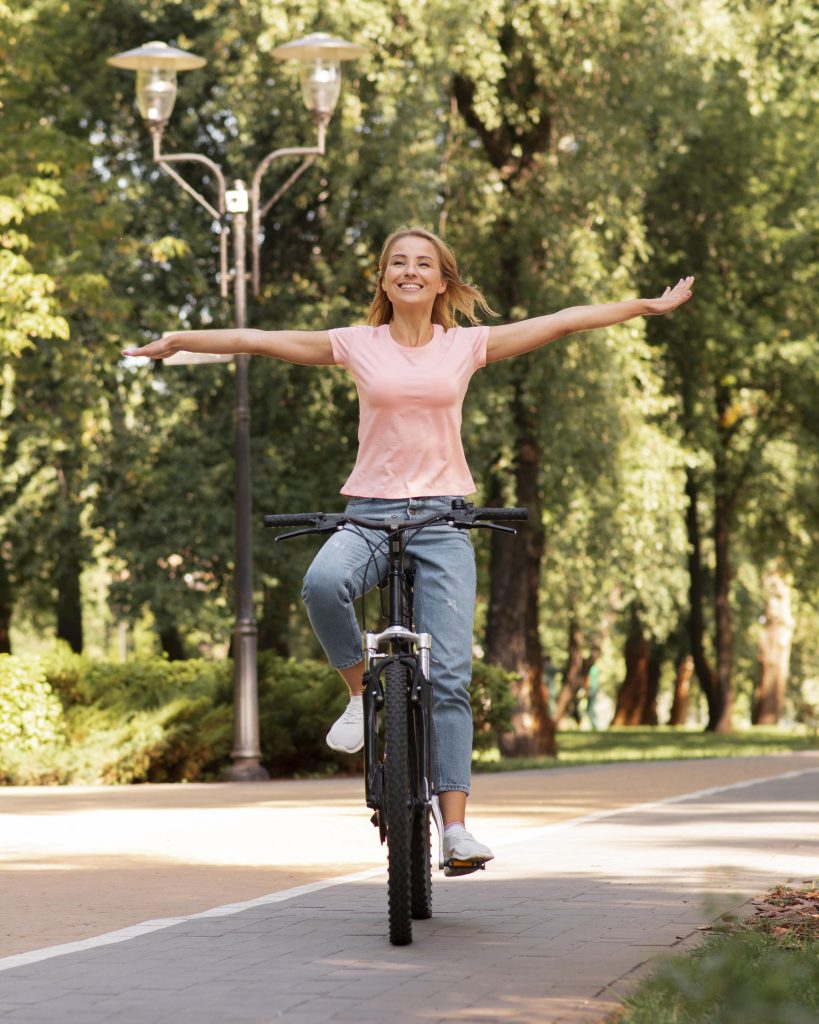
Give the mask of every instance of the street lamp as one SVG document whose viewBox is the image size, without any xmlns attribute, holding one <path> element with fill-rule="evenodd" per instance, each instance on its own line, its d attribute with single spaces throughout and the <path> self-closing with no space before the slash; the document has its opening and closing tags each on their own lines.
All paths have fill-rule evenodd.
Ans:
<svg viewBox="0 0 819 1024">
<path fill-rule="evenodd" d="M 299 60 L 302 65 L 301 80 L 303 99 L 317 126 L 316 146 L 283 148 L 269 153 L 257 166 L 250 191 L 243 180 L 236 180 L 229 189 L 221 167 L 206 156 L 193 153 L 163 154 L 161 141 L 175 102 L 177 72 L 202 67 L 206 59 L 157 41 L 107 59 L 112 66 L 137 72 L 137 104 L 152 136 L 153 160 L 218 221 L 220 232 L 220 294 L 227 299 L 229 281 L 233 279 L 235 324 L 239 329 L 246 325 L 247 279 L 251 276 L 255 296 L 260 291 L 260 224 L 268 211 L 325 150 L 326 129 L 337 102 L 341 84 L 341 62 L 365 55 L 366 49 L 321 32 L 273 49 L 273 55 L 280 60 Z M 253 587 L 250 455 L 249 356 L 203 358 L 196 353 L 178 353 L 164 362 L 172 364 L 234 360 L 236 383 L 235 463 L 236 481 L 235 523 L 236 547 L 234 656 L 235 660 L 233 764 L 227 776 L 235 781 L 248 781 L 268 778 L 260 762 L 257 672 L 256 662 L 258 629 L 253 610 Z M 261 179 L 274 161 L 301 155 L 302 162 L 263 205 L 261 198 Z M 212 173 L 216 193 L 215 206 L 194 188 L 171 166 L 187 162 L 202 164 Z M 248 274 L 246 264 L 248 210 L 251 216 L 252 274 Z M 233 269 L 228 269 L 228 234 L 233 237 Z"/>
</svg>

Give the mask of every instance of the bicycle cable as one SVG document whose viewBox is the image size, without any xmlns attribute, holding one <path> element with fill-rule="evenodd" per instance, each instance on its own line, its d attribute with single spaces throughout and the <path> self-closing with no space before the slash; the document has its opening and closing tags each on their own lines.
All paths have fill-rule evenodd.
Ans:
<svg viewBox="0 0 819 1024">
<path fill-rule="evenodd" d="M 362 591 L 359 601 L 362 633 L 366 632 L 366 610 L 367 578 L 371 563 L 377 567 L 376 561 L 378 554 L 387 554 L 390 537 L 386 536 L 375 542 L 368 536 L 364 528 L 357 524 L 348 522 L 343 528 L 349 528 L 364 540 L 370 550 L 370 555 L 364 569 L 362 584 Z M 407 547 L 417 534 L 429 526 L 436 525 L 441 521 L 435 520 L 413 528 L 408 525 L 402 527 L 401 532 L 411 533 L 406 542 Z M 404 559 L 406 555 L 406 547 L 402 557 L 401 569 L 402 575 L 406 570 Z M 373 586 L 377 586 L 384 579 L 380 575 Z"/>
<path fill-rule="evenodd" d="M 364 567 L 362 590 L 359 600 L 361 619 L 361 632 L 366 633 L 366 596 L 369 591 L 367 587 L 367 578 L 371 564 L 375 567 L 377 578 L 373 586 L 378 586 L 382 578 L 378 572 L 376 560 L 379 554 L 387 554 L 389 540 L 386 536 L 376 542 L 372 540 L 364 529 L 357 524 L 347 522 L 342 529 L 349 529 L 364 540 L 370 552 L 369 557 Z"/>
</svg>

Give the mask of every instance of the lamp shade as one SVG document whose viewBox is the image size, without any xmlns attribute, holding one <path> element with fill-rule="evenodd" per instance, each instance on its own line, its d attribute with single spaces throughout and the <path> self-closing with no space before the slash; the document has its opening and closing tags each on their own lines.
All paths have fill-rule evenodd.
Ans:
<svg viewBox="0 0 819 1024">
<path fill-rule="evenodd" d="M 318 60 L 331 61 L 342 61 L 356 59 L 366 54 L 366 48 L 329 35 L 325 33 L 315 33 L 307 37 L 279 46 L 272 50 L 273 56 L 281 60 L 299 60 L 305 62 L 310 62 Z"/>
<path fill-rule="evenodd" d="M 107 63 L 118 68 L 135 71 L 156 69 L 171 70 L 176 72 L 200 68 L 207 63 L 206 58 L 181 50 L 159 41 L 152 41 L 138 48 L 123 52 L 107 59 Z"/>
</svg>

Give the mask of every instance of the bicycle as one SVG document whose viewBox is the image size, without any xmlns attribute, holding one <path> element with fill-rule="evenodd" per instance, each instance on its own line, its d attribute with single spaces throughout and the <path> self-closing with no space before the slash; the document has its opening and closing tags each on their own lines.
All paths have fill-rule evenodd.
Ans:
<svg viewBox="0 0 819 1024">
<path fill-rule="evenodd" d="M 380 632 L 364 631 L 364 765 L 366 805 L 374 812 L 371 819 L 388 851 L 388 904 L 389 938 L 392 945 L 406 945 L 412 941 L 412 919 L 427 919 L 432 916 L 431 819 L 435 820 L 439 836 L 439 868 L 449 875 L 470 873 L 486 866 L 481 862 L 443 860 L 443 826 L 437 800 L 431 789 L 431 690 L 429 666 L 432 636 L 415 631 L 413 620 L 414 565 L 405 551 L 412 535 L 433 524 L 444 524 L 457 529 L 486 528 L 515 534 L 515 529 L 498 525 L 498 521 L 526 520 L 526 508 L 477 508 L 457 498 L 449 510 L 406 521 L 394 515 L 382 520 L 367 519 L 346 513 L 265 514 L 265 527 L 302 527 L 293 532 L 276 536 L 276 542 L 310 534 L 327 534 L 346 528 L 377 531 L 386 535 L 388 569 L 380 585 L 386 597 L 386 627 Z"/>
</svg>

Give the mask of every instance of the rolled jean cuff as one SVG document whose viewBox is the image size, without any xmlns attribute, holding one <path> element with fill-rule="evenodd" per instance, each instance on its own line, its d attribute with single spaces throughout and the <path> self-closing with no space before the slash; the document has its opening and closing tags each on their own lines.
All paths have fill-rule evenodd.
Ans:
<svg viewBox="0 0 819 1024">
<path fill-rule="evenodd" d="M 445 784 L 443 785 L 435 785 L 435 793 L 439 795 L 443 793 L 452 792 L 460 792 L 464 793 L 468 796 L 470 793 L 470 788 L 455 784 L 451 785 Z"/>
<path fill-rule="evenodd" d="M 338 665 L 331 663 L 331 666 L 337 671 L 341 672 L 362 663 L 364 659 L 362 650 L 361 655 L 353 661 L 349 661 Z"/>
</svg>

